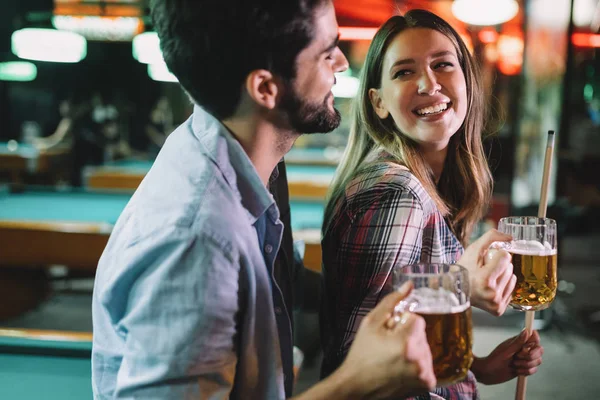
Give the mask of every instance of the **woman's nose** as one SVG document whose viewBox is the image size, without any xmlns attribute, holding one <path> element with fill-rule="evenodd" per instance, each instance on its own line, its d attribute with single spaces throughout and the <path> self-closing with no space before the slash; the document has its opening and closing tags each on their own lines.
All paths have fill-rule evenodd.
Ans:
<svg viewBox="0 0 600 400">
<path fill-rule="evenodd" d="M 422 73 L 422 74 L 418 82 L 418 93 L 424 95 L 432 95 L 436 93 L 441 90 L 441 85 L 437 81 L 435 75 L 432 71 L 426 71 Z"/>
</svg>

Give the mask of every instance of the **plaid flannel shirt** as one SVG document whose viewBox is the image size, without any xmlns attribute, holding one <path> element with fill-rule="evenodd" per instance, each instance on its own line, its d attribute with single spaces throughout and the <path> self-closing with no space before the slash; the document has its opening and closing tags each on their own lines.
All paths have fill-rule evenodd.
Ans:
<svg viewBox="0 0 600 400">
<path fill-rule="evenodd" d="M 396 264 L 405 265 L 419 262 L 452 263 L 461 256 L 463 248 L 436 207 L 434 202 L 417 179 L 405 167 L 390 161 L 379 161 L 363 167 L 346 187 L 345 194 L 335 206 L 334 217 L 322 240 L 324 292 L 320 315 L 321 337 L 324 353 L 321 375 L 325 377 L 334 371 L 342 362 L 348 351 L 362 319 L 384 296 L 392 291 L 392 267 Z M 442 398 L 450 400 L 478 399 L 475 375 L 470 371 L 468 377 L 463 381 L 447 387 L 436 389 L 434 393 L 422 395 L 417 399 Z"/>
</svg>

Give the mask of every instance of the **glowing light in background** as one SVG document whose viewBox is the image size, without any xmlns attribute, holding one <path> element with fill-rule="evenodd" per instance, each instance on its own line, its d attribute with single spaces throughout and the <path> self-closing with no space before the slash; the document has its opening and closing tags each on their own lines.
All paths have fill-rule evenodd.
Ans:
<svg viewBox="0 0 600 400">
<path fill-rule="evenodd" d="M 332 90 L 334 97 L 341 98 L 354 98 L 358 92 L 359 84 L 359 79 L 355 77 L 351 76 L 351 70 L 349 69 L 341 73 L 336 74 L 336 83 L 333 87 Z"/>
<path fill-rule="evenodd" d="M 91 40 L 112 41 L 129 41 L 136 35 L 143 31 L 144 26 L 142 20 L 136 17 L 113 17 L 91 16 L 74 16 L 58 15 L 52 17 L 52 24 L 56 29 L 79 33 L 87 39 Z"/>
<path fill-rule="evenodd" d="M 361 27 L 339 27 L 340 40 L 372 40 L 372 39 L 377 31 L 377 28 Z"/>
<path fill-rule="evenodd" d="M 0 80 L 7 81 L 18 81 L 22 82 L 33 81 L 37 76 L 37 69 L 36 65 L 30 62 L 22 61 L 13 61 L 11 62 L 4 62 L 0 63 Z"/>
<path fill-rule="evenodd" d="M 498 39 L 498 35 L 497 31 L 491 28 L 485 28 L 480 31 L 478 35 L 480 42 L 486 44 L 495 43 Z"/>
<path fill-rule="evenodd" d="M 461 38 L 465 44 L 471 55 L 475 54 L 474 53 L 474 49 L 473 42 L 469 33 L 463 32 L 458 31 L 458 33 Z"/>
<path fill-rule="evenodd" d="M 523 63 L 524 42 L 522 37 L 503 34 L 499 36 L 497 45 L 498 53 L 498 68 L 504 75 L 517 75 L 521 70 Z"/>
<path fill-rule="evenodd" d="M 162 52 L 160 49 L 160 41 L 156 32 L 146 32 L 136 36 L 133 40 L 132 47 L 133 57 L 141 63 L 150 64 L 159 64 L 164 62 Z"/>
<path fill-rule="evenodd" d="M 19 57 L 24 59 L 53 62 L 74 63 L 81 61 L 87 54 L 87 42 L 84 37 L 76 33 L 51 29 L 30 28 L 26 28 L 14 32 L 11 37 L 11 42 L 12 52 Z"/>
<path fill-rule="evenodd" d="M 148 74 L 150 78 L 156 81 L 165 82 L 178 82 L 177 78 L 170 72 L 167 66 L 164 62 L 153 64 L 148 64 Z"/>
<path fill-rule="evenodd" d="M 534 15 L 536 24 L 549 28 L 560 30 L 567 26 L 569 20 L 570 8 L 570 0 L 552 0 L 552 5 L 550 8 L 547 0 L 532 0 L 530 4 L 529 12 Z M 597 5 L 595 0 L 575 0 L 573 12 L 573 22 L 577 27 L 590 26 L 595 18 Z"/>
<path fill-rule="evenodd" d="M 509 21 L 517 15 L 519 7 L 515 0 L 455 0 L 452 5 L 452 13 L 460 20 L 471 25 L 479 25 L 483 26 L 500 24 Z"/>
<path fill-rule="evenodd" d="M 573 33 L 571 39 L 574 46 L 581 47 L 592 47 L 596 48 L 600 47 L 600 34 L 578 33 Z"/>
</svg>

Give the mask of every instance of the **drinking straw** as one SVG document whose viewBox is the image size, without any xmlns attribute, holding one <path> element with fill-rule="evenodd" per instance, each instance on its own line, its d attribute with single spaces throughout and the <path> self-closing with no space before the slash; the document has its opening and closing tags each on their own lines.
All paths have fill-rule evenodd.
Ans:
<svg viewBox="0 0 600 400">
<path fill-rule="evenodd" d="M 555 138 L 553 130 L 549 130 L 548 134 L 544 165 L 543 175 L 541 188 L 540 201 L 538 211 L 538 218 L 545 218 L 547 209 L 549 176 L 550 174 Z M 517 382 L 516 394 L 515 399 L 518 400 L 525 400 L 527 377 L 525 376 L 519 376 Z M 525 320 L 525 328 L 529 334 L 531 334 L 535 315 L 535 311 L 526 311 Z"/>
</svg>

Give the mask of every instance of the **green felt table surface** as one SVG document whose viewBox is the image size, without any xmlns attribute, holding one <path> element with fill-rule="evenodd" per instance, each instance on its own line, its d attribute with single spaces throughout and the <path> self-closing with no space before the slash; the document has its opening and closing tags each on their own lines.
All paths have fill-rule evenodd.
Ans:
<svg viewBox="0 0 600 400">
<path fill-rule="evenodd" d="M 29 144 L 21 143 L 17 143 L 16 149 L 9 145 L 8 142 L 0 142 L 0 155 L 15 154 L 26 157 L 34 157 L 39 155 L 39 150 Z"/>
<path fill-rule="evenodd" d="M 83 400 L 92 398 L 91 379 L 91 342 L 71 342 L 4 337 L 0 337 L 0 399 L 13 400 Z"/>
<path fill-rule="evenodd" d="M 144 173 L 148 171 L 154 162 L 150 160 L 124 159 L 104 164 L 103 167 L 105 167 L 117 170 L 124 170 L 134 172 L 139 172 Z"/>
<path fill-rule="evenodd" d="M 286 154 L 285 159 L 292 164 L 308 164 L 313 163 L 337 165 L 343 152 L 343 148 L 323 147 L 308 148 L 304 147 L 297 147 L 295 146 Z"/>
<path fill-rule="evenodd" d="M 22 192 L 14 193 L 0 192 L 0 219 L 14 221 L 53 221 L 90 222 L 114 224 L 130 198 L 131 194 L 90 192 L 80 190 L 58 191 L 39 188 L 32 189 L 30 188 Z"/>
<path fill-rule="evenodd" d="M 307 163 L 314 162 L 321 162 L 325 161 L 334 162 L 338 160 L 343 152 L 343 149 L 339 148 L 311 148 L 293 147 L 285 156 L 286 160 L 288 157 L 292 163 L 302 161 Z M 151 165 L 152 161 L 133 159 L 129 159 L 125 160 L 121 160 L 111 163 L 111 164 L 119 166 L 129 166 L 140 167 L 142 168 L 146 166 Z"/>
<path fill-rule="evenodd" d="M 321 181 L 326 180 L 327 182 L 331 181 L 336 169 L 336 166 L 326 165 L 304 165 L 288 164 L 286 167 L 289 181 L 305 180 L 306 181 L 317 180 Z M 105 164 L 100 168 L 106 168 L 107 170 L 133 174 L 140 174 L 144 175 L 151 168 L 153 161 L 147 160 L 125 159 Z"/>
<path fill-rule="evenodd" d="M 5 190 L 0 190 L 0 220 L 21 221 L 54 221 L 85 222 L 114 224 L 130 198 L 132 194 L 115 192 L 93 192 L 82 190 L 57 191 L 44 188 L 29 188 L 19 193 L 10 193 Z M 292 226 L 293 230 L 304 229 L 320 229 L 324 210 L 324 205 L 320 202 L 316 202 L 292 200 L 290 204 L 292 215 Z"/>
</svg>

